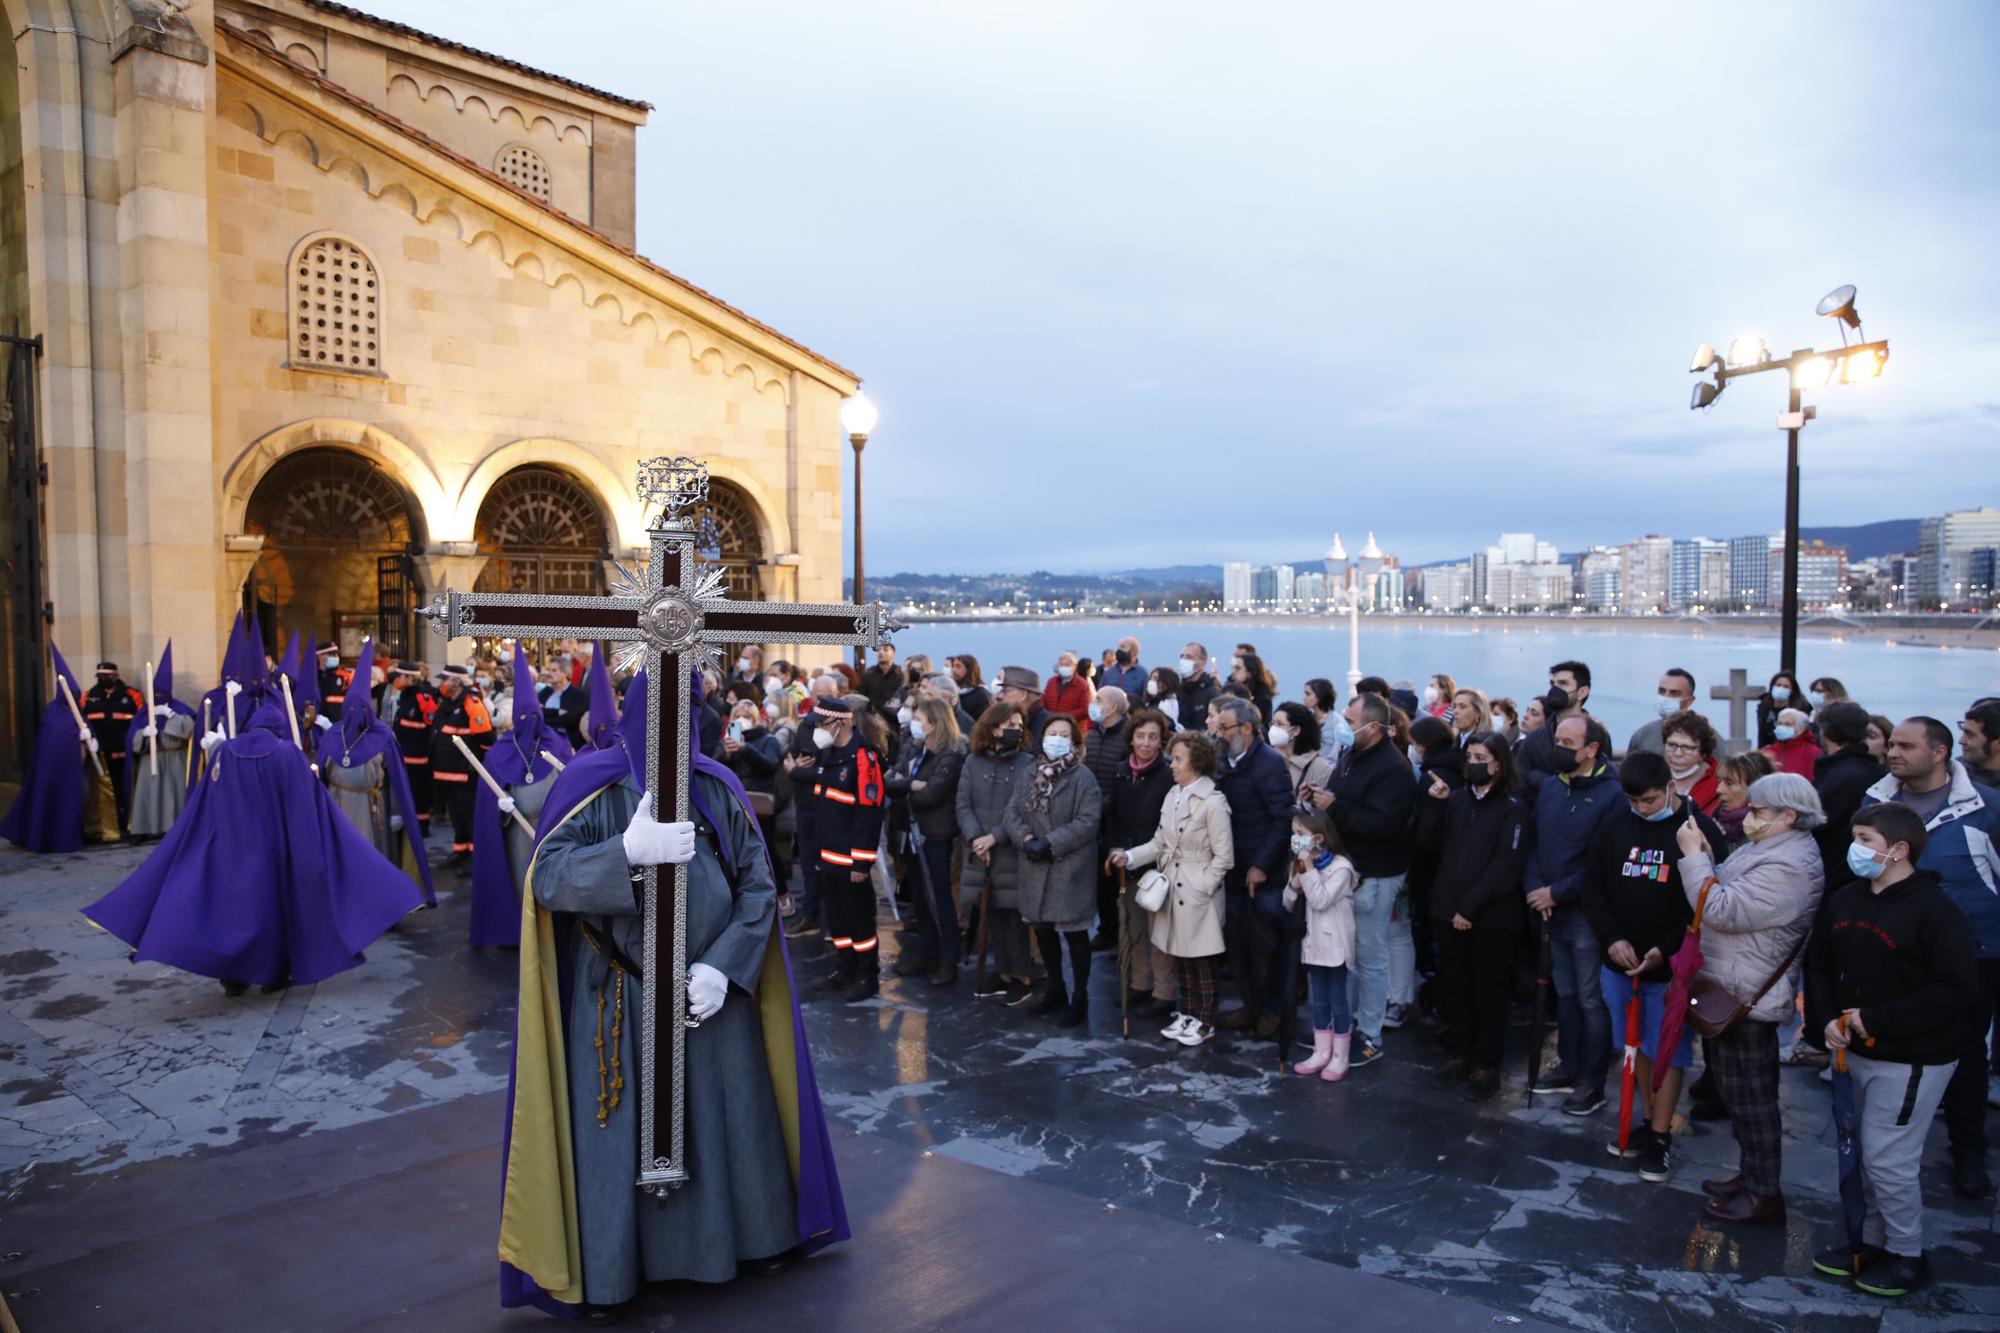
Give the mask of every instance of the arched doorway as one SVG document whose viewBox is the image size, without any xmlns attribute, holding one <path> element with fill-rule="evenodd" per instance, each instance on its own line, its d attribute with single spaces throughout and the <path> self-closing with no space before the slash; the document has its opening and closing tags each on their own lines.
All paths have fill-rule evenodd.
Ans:
<svg viewBox="0 0 2000 1333">
<path fill-rule="evenodd" d="M 480 552 L 489 557 L 476 582 L 476 591 L 563 595 L 600 596 L 606 592 L 605 563 L 610 557 L 608 526 L 602 508 L 590 491 L 571 474 L 553 466 L 528 464 L 509 471 L 494 483 L 482 500 L 475 522 L 475 539 Z M 481 653 L 494 653 L 500 645 L 480 639 Z M 530 644 L 530 656 L 540 660 L 540 652 Z"/>
<path fill-rule="evenodd" d="M 743 491 L 721 479 L 710 479 L 708 504 L 701 516 L 701 539 L 699 553 L 704 561 L 723 568 L 728 596 L 735 599 L 754 600 L 761 595 L 756 570 L 764 559 L 761 529 L 751 502 Z"/>
<path fill-rule="evenodd" d="M 294 630 L 340 644 L 344 655 L 353 655 L 364 635 L 375 635 L 385 656 L 409 654 L 409 620 L 414 584 L 412 557 L 421 542 L 413 505 L 395 480 L 364 457 L 339 448 L 313 447 L 286 455 L 259 480 L 245 510 L 244 533 L 263 536 L 264 545 L 245 589 L 245 603 L 258 611 L 272 652 Z"/>
</svg>

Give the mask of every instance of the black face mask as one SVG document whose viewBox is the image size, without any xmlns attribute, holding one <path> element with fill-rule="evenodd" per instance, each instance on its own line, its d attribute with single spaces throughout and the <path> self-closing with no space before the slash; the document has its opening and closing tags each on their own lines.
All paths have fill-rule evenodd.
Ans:
<svg viewBox="0 0 2000 1333">
<path fill-rule="evenodd" d="M 1577 748 L 1563 745 L 1556 745 L 1555 750 L 1556 773 L 1560 774 L 1576 772 L 1580 762 L 1581 752 Z"/>
<path fill-rule="evenodd" d="M 1130 664 L 1131 658 L 1131 654 L 1123 650 L 1115 651 L 1115 662 L 1120 666 L 1125 666 Z"/>
<path fill-rule="evenodd" d="M 1544 698 L 1545 710 L 1552 716 L 1568 709 L 1572 704 L 1571 696 L 1561 688 L 1552 685 Z"/>
<path fill-rule="evenodd" d="M 1021 729 L 1015 728 L 1007 728 L 998 733 L 998 748 L 1003 751 L 1018 749 L 1022 735 Z"/>
<path fill-rule="evenodd" d="M 1468 762 L 1464 768 L 1464 776 L 1469 785 L 1482 786 L 1490 782 L 1493 778 L 1492 766 L 1486 763 L 1476 762 Z"/>
</svg>

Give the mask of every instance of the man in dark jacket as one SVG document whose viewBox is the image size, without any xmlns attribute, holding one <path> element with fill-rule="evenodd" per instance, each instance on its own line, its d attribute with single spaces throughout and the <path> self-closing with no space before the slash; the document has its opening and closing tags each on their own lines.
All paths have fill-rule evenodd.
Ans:
<svg viewBox="0 0 2000 1333">
<path fill-rule="evenodd" d="M 1116 686 L 1125 692 L 1128 698 L 1135 699 L 1142 696 L 1148 671 L 1140 664 L 1140 647 L 1136 638 L 1128 636 L 1119 640 L 1114 651 L 1114 664 L 1105 670 L 1100 686 Z"/>
<path fill-rule="evenodd" d="M 121 835 L 128 821 L 129 784 L 125 780 L 128 738 L 134 717 L 145 710 L 141 692 L 122 681 L 116 662 L 102 661 L 97 664 L 95 683 L 80 702 L 85 724 L 98 744 L 97 754 L 109 776 L 116 804 L 117 818 Z"/>
<path fill-rule="evenodd" d="M 1674 1050 L 1662 1051 L 1659 1046 L 1671 960 L 1682 943 L 1693 914 L 1679 874 L 1678 830 L 1691 818 L 1707 840 L 1711 856 L 1718 865 L 1729 849 L 1723 831 L 1689 801 L 1674 794 L 1671 768 L 1663 755 L 1643 750 L 1627 756 L 1618 776 L 1626 801 L 1610 803 L 1579 871 L 1580 903 L 1602 953 L 1602 989 L 1616 1030 L 1634 1001 L 1641 1009 L 1641 1053 L 1636 1061 L 1639 1114 L 1624 1154 L 1639 1157 L 1641 1178 L 1659 1184 L 1670 1176 L 1671 1125 L 1687 1067 L 1692 1064 L 1693 1029 L 1684 1027 Z M 1669 1068 L 1656 1095 L 1653 1091 L 1653 1062 L 1666 1061 Z"/>
<path fill-rule="evenodd" d="M 884 643 L 877 648 L 877 662 L 861 672 L 860 691 L 879 715 L 893 719 L 894 711 L 886 706 L 904 689 L 906 673 L 895 663 L 896 650 L 892 644 Z"/>
<path fill-rule="evenodd" d="M 1865 739 L 1870 718 L 1865 708 L 1848 700 L 1828 704 L 1816 714 L 1825 752 L 1815 763 L 1812 783 L 1826 813 L 1826 823 L 1814 833 L 1820 848 L 1822 862 L 1832 876 L 1844 864 L 1850 839 L 1850 823 L 1870 787 L 1886 776 L 1887 769 L 1868 752 Z"/>
<path fill-rule="evenodd" d="M 1408 761 L 1389 737 L 1390 705 L 1384 696 L 1356 691 L 1343 714 L 1355 738 L 1343 756 L 1331 789 L 1300 793 L 1328 812 L 1360 877 L 1354 896 L 1355 954 L 1352 971 L 1356 981 L 1355 1032 L 1349 1067 L 1365 1065 L 1382 1057 L 1381 1035 L 1388 1013 L 1391 934 L 1409 931 L 1406 889 L 1411 856 L 1408 832 L 1417 792 L 1416 778 Z"/>
<path fill-rule="evenodd" d="M 1531 810 L 1536 833 L 1521 881 L 1528 905 L 1540 917 L 1550 941 L 1553 979 L 1558 999 L 1559 1065 L 1543 1072 L 1532 1092 L 1569 1094 L 1560 1109 L 1576 1117 L 1592 1114 L 1602 1106 L 1610 1060 L 1611 1020 L 1602 995 L 1600 949 L 1580 904 L 1583 869 L 1601 822 L 1623 798 L 1608 758 L 1611 738 L 1603 725 L 1577 712 L 1552 728 L 1555 774 L 1544 779 Z"/>
<path fill-rule="evenodd" d="M 1032 669 L 1019 666 L 1007 666 L 1000 669 L 995 701 L 1014 704 L 1023 711 L 1028 737 L 1027 748 L 1038 755 L 1043 732 L 1051 715 L 1045 706 L 1041 680 Z"/>
<path fill-rule="evenodd" d="M 1096 778 L 1108 812 L 1108 799 L 1116 774 L 1123 769 L 1130 754 L 1129 700 L 1125 691 L 1117 686 L 1104 686 L 1087 706 L 1092 728 L 1086 740 L 1085 765 Z M 1117 876 L 1106 865 L 1105 857 L 1112 848 L 1100 836 L 1098 901 L 1100 926 L 1092 942 L 1093 952 L 1108 952 L 1117 949 L 1119 913 Z"/>
<path fill-rule="evenodd" d="M 1184 647 L 1177 665 L 1182 681 L 1179 699 L 1179 724 L 1183 729 L 1206 730 L 1209 705 L 1220 691 L 1220 683 L 1211 670 L 1208 653 L 1203 644 L 1191 642 Z"/>
<path fill-rule="evenodd" d="M 1298 952 L 1295 944 L 1289 951 L 1290 966 L 1285 966 L 1282 893 L 1287 880 L 1293 797 L 1286 761 L 1262 739 L 1261 716 L 1249 701 L 1222 695 L 1209 706 L 1208 729 L 1223 757 L 1214 780 L 1229 806 L 1235 864 L 1225 879 L 1225 935 L 1232 971 L 1243 993 L 1244 1006 L 1219 1020 L 1226 1029 L 1255 1026 L 1258 1037 L 1269 1037 L 1278 1027 L 1277 1003 L 1292 998 Z"/>
<path fill-rule="evenodd" d="M 1861 875 L 1826 895 L 1806 961 L 1807 1024 L 1823 1026 L 1826 1045 L 1844 1049 L 1854 1094 L 1860 1165 L 1870 1189 L 1860 1254 L 1846 1240 L 1814 1256 L 1815 1269 L 1852 1278 L 1859 1289 L 1882 1296 L 1897 1297 L 1927 1282 L 1919 1167 L 1927 1135 L 1965 1042 L 1963 1023 L 1978 984 L 1964 916 L 1942 888 L 1936 872 L 1915 868 L 1932 838 L 1920 815 L 1904 805 L 1889 803 L 1865 807 L 1853 820 L 1855 859 L 1842 862 Z"/>
<path fill-rule="evenodd" d="M 1544 726 L 1521 740 L 1516 756 L 1521 768 L 1524 791 L 1532 805 L 1546 779 L 1562 772 L 1557 762 L 1555 728 L 1561 720 L 1571 717 L 1590 717 L 1585 703 L 1591 695 L 1591 671 L 1587 664 L 1577 661 L 1565 661 L 1552 665 L 1549 674 L 1549 690 L 1544 702 L 1546 718 Z M 1611 747 L 1607 742 L 1600 757 L 1608 762 L 1611 757 Z"/>
</svg>

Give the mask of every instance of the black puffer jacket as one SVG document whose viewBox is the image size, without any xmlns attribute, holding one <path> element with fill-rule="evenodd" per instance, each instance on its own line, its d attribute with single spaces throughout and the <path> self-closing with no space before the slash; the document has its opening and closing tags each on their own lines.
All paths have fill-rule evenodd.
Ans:
<svg viewBox="0 0 2000 1333">
<path fill-rule="evenodd" d="M 1481 799 L 1469 788 L 1460 787 L 1443 800 L 1420 794 L 1417 820 L 1420 838 L 1436 848 L 1437 859 L 1430 888 L 1429 909 L 1433 921 L 1447 924 L 1454 915 L 1463 915 L 1478 929 L 1517 929 L 1522 919 L 1518 886 L 1526 850 L 1525 804 L 1517 797 L 1493 791 Z"/>
</svg>

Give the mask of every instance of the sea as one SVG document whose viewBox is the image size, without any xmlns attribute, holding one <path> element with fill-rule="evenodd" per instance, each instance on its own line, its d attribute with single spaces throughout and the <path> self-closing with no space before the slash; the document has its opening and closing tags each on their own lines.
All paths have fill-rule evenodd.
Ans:
<svg viewBox="0 0 2000 1333">
<path fill-rule="evenodd" d="M 1729 735 L 1729 705 L 1710 698 L 1710 686 L 1726 683 L 1735 668 L 1760 685 L 1780 666 L 1778 636 L 1753 636 L 1682 621 L 1663 621 L 1657 631 L 1628 624 L 1596 629 L 1541 620 L 1479 621 L 1386 617 L 1361 620 L 1360 665 L 1362 673 L 1413 682 L 1418 690 L 1432 673 L 1520 702 L 1547 689 L 1548 666 L 1561 660 L 1584 660 L 1593 670 L 1590 710 L 1607 724 L 1619 744 L 1652 716 L 1659 676 L 1668 667 L 1682 667 L 1697 678 L 1698 706 L 1723 734 Z M 972 654 L 989 680 L 1004 665 L 1030 666 L 1046 677 L 1065 648 L 1094 658 L 1126 634 L 1139 639 L 1143 666 L 1172 665 L 1186 642 L 1201 642 L 1226 665 L 1237 642 L 1252 642 L 1279 681 L 1278 699 L 1298 699 L 1305 679 L 1325 676 L 1347 697 L 1348 631 L 1346 620 L 1239 617 L 1207 619 L 1169 617 L 916 623 L 896 635 L 901 656 Z M 1870 632 L 1800 639 L 1800 683 L 1822 676 L 1838 678 L 1858 703 L 1894 719 L 1926 713 L 1954 725 L 1974 698 L 2000 692 L 2000 651 L 1990 648 L 1913 646 Z"/>
</svg>

